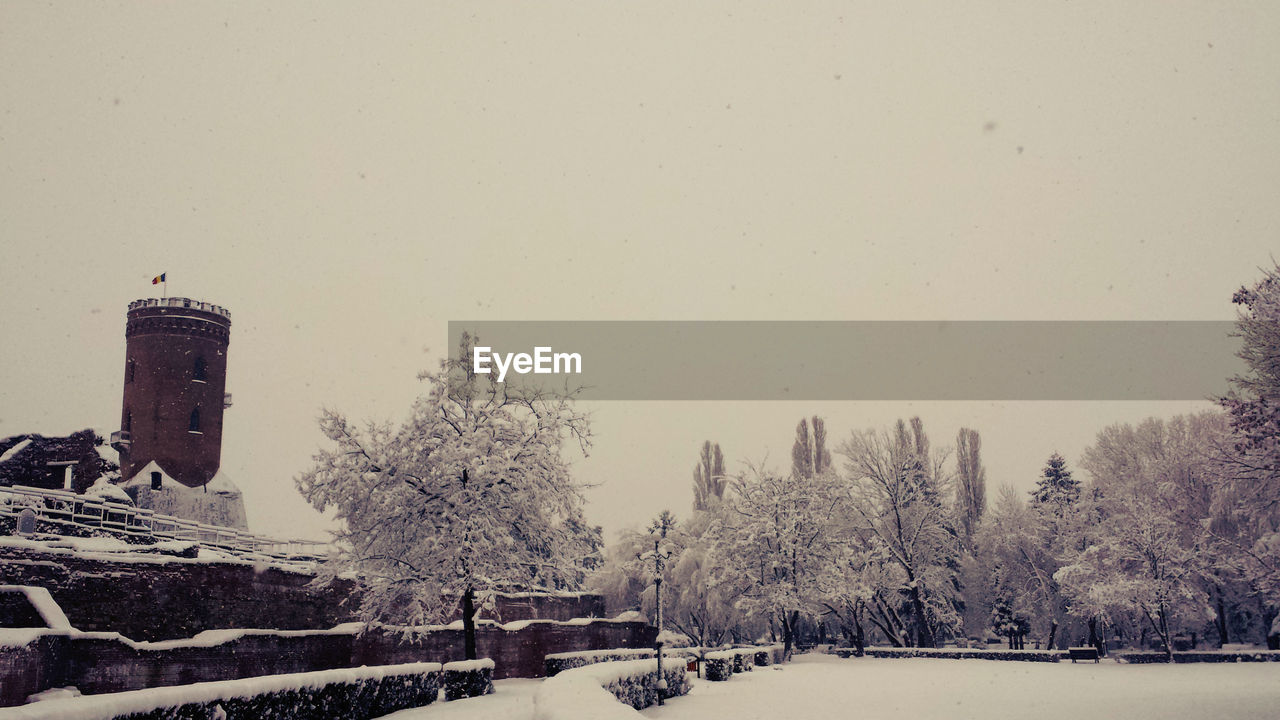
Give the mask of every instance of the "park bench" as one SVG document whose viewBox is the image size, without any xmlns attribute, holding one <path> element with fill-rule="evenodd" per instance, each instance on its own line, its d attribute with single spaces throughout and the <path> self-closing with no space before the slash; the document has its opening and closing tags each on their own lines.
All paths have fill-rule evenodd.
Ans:
<svg viewBox="0 0 1280 720">
<path fill-rule="evenodd" d="M 1097 648 L 1090 646 L 1084 647 L 1070 647 L 1068 651 L 1071 662 L 1074 663 L 1078 660 L 1091 660 L 1096 663 L 1099 662 L 1099 654 Z"/>
</svg>

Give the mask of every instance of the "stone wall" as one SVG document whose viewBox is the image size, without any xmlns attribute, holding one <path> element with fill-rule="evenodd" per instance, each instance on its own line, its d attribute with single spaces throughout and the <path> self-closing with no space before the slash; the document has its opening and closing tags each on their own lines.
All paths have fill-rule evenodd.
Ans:
<svg viewBox="0 0 1280 720">
<path fill-rule="evenodd" d="M 329 587 L 311 587 L 313 575 L 235 562 L 212 562 L 170 557 L 130 556 L 129 560 L 95 557 L 63 551 L 48 551 L 0 546 L 0 584 L 29 585 L 47 588 L 75 628 L 84 631 L 116 632 L 135 640 L 187 639 L 205 630 L 233 628 L 270 628 L 286 630 L 323 629 L 354 620 L 359 603 L 358 589 L 352 581 L 340 581 Z M 482 611 L 479 616 L 507 622 L 534 619 L 566 620 L 583 617 L 604 617 L 605 609 L 601 595 L 549 595 L 515 594 L 497 597 L 496 612 Z M 452 618 L 460 618 L 460 607 Z"/>
<path fill-rule="evenodd" d="M 78 630 L 115 632 L 136 640 L 158 640 L 191 637 L 207 629 L 234 628 L 325 629 L 354 619 L 354 605 L 343 602 L 353 595 L 354 584 L 348 581 L 326 588 L 311 587 L 312 575 L 239 563 L 214 563 L 170 557 L 132 557 L 127 560 L 99 559 L 70 553 L 0 547 L 0 584 L 45 586 Z"/>
<path fill-rule="evenodd" d="M 157 643 L 135 643 L 112 634 L 59 631 L 8 631 L 42 633 L 29 643 L 0 644 L 0 706 L 20 704 L 31 694 L 53 687 L 74 686 L 87 695 L 162 686 L 347 667 L 399 664 L 407 662 L 447 662 L 464 658 L 461 629 L 441 629 L 407 635 L 374 630 L 360 635 L 354 628 L 324 631 L 298 632 L 257 631 Z M 619 647 L 645 647 L 653 644 L 657 631 L 646 623 L 603 620 L 579 620 L 571 622 L 533 621 L 507 629 L 483 621 L 477 629 L 478 655 L 495 660 L 494 678 L 542 676 L 545 654 Z"/>
<path fill-rule="evenodd" d="M 603 596 L 588 593 L 555 595 L 521 593 L 495 596 L 495 610 L 481 609 L 479 617 L 503 623 L 522 620 L 543 619 L 565 621 L 577 618 L 606 617 L 606 610 Z M 460 602 L 451 619 L 461 619 L 461 607 Z"/>
</svg>

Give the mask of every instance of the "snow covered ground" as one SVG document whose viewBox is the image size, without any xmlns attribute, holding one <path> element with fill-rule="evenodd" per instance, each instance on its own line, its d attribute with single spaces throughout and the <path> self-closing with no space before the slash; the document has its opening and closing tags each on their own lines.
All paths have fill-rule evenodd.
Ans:
<svg viewBox="0 0 1280 720">
<path fill-rule="evenodd" d="M 823 655 L 804 655 L 787 665 L 759 669 L 723 683 L 697 683 L 689 696 L 642 712 L 647 717 L 671 720 L 732 718 L 736 720 L 803 718 L 856 718 L 860 720 L 997 719 L 1009 718 L 1047 720 L 1082 718 L 1141 720 L 1212 719 L 1216 720 L 1269 719 L 1280 717 L 1280 663 L 1145 665 L 998 662 L 981 660 L 839 658 Z"/>
<path fill-rule="evenodd" d="M 775 720 L 855 717 L 859 720 L 1004 719 L 1056 720 L 1074 718 L 1141 720 L 1235 720 L 1280 718 L 1280 663 L 1145 665 L 998 662 L 979 660 L 896 659 L 844 659 L 823 655 L 803 655 L 786 665 L 759 669 L 718 684 L 696 680 L 690 695 L 641 712 L 643 717 L 667 720 Z M 533 711 L 532 697 L 540 680 L 507 680 L 495 682 L 495 695 L 404 711 L 388 716 L 397 720 L 531 720 Z"/>
</svg>

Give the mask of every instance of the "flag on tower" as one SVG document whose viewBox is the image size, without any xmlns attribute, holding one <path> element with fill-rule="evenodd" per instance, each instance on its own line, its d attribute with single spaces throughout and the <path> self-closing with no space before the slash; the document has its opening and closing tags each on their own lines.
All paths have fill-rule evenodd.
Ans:
<svg viewBox="0 0 1280 720">
<path fill-rule="evenodd" d="M 166 273 L 162 273 L 162 274 L 153 278 L 152 283 L 153 285 L 160 284 L 166 281 Z"/>
</svg>

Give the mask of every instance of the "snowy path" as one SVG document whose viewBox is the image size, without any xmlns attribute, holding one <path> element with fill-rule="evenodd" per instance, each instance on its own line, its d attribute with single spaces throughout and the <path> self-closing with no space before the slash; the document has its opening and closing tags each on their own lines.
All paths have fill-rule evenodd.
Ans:
<svg viewBox="0 0 1280 720">
<path fill-rule="evenodd" d="M 1068 718 L 1151 720 L 1235 720 L 1280 718 L 1280 663 L 1208 664 L 1187 665 L 1051 664 L 970 660 L 906 659 L 840 659 L 833 656 L 804 655 L 789 664 L 740 675 L 725 683 L 697 682 L 690 695 L 641 712 L 649 718 L 668 720 L 807 720 L 811 718 L 854 718 L 858 720 L 1001 719 L 1058 720 Z"/>
<path fill-rule="evenodd" d="M 905 659 L 844 659 L 823 655 L 803 655 L 786 665 L 760 669 L 718 684 L 696 679 L 690 695 L 641 712 L 654 720 L 810 720 L 828 718 L 853 718 L 857 720 L 1002 720 L 1088 718 L 1095 720 L 1273 720 L 1280 717 L 1280 663 L 1204 664 L 1188 665 L 1050 664 L 969 660 Z M 396 720 L 532 720 L 533 696 L 541 680 L 515 679 L 496 681 L 494 695 L 403 711 L 385 717 Z"/>
</svg>

